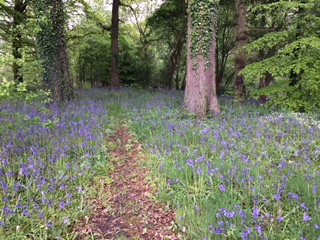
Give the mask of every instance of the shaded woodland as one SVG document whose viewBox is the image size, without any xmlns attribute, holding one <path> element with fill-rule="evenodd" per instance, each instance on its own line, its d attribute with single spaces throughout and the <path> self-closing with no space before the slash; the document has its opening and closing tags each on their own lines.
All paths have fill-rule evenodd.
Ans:
<svg viewBox="0 0 320 240">
<path fill-rule="evenodd" d="M 320 112 L 320 1 L 314 0 L 167 0 L 161 1 L 125 0 L 0 0 L 0 239 L 28 239 L 32 240 L 73 239 L 196 239 L 205 240 L 228 239 L 294 239 L 309 240 L 320 239 Z"/>
<path fill-rule="evenodd" d="M 207 107 L 215 114 L 219 113 L 218 104 L 202 99 L 199 93 L 194 93 L 198 82 L 204 77 L 208 83 L 199 84 L 205 89 L 210 89 L 207 96 L 232 96 L 239 100 L 253 98 L 262 103 L 302 112 L 312 111 L 319 107 L 319 21 L 319 1 L 280 1 L 276 0 L 246 1 L 184 1 L 180 0 L 154 1 L 75 1 L 14 0 L 0 2 L 1 63 L 0 67 L 2 83 L 13 82 L 25 84 L 28 89 L 46 88 L 50 90 L 52 99 L 57 102 L 73 100 L 73 88 L 104 87 L 116 89 L 128 87 L 175 89 L 186 90 L 185 108 L 197 114 L 204 115 Z M 201 69 L 201 57 L 205 66 Z"/>
</svg>

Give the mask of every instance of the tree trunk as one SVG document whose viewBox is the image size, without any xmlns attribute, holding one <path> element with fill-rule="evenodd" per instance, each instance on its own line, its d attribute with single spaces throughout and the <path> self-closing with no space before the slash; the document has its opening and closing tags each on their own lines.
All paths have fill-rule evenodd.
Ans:
<svg viewBox="0 0 320 240">
<path fill-rule="evenodd" d="M 266 73 L 264 77 L 260 79 L 259 89 L 261 89 L 269 86 L 271 83 L 273 79 L 272 75 L 270 73 Z M 267 101 L 268 96 L 264 95 L 261 95 L 259 99 L 261 103 L 266 103 Z"/>
<path fill-rule="evenodd" d="M 44 81 L 51 94 L 51 97 L 54 103 L 59 105 L 63 102 L 69 101 L 74 98 L 73 85 L 70 74 L 67 53 L 67 47 L 65 35 L 65 17 L 63 0 L 51 0 L 47 2 L 37 1 L 36 10 L 37 17 L 41 18 L 45 17 L 46 19 L 39 22 L 41 30 L 38 34 L 37 39 L 41 57 L 43 61 L 44 73 Z"/>
<path fill-rule="evenodd" d="M 20 52 L 20 50 L 22 46 L 22 38 L 20 26 L 25 20 L 26 18 L 26 13 L 27 1 L 19 0 L 15 0 L 14 3 L 13 25 L 12 44 L 12 52 L 14 59 L 13 65 L 12 68 L 13 68 L 14 80 L 18 82 L 23 82 L 23 76 L 21 72 L 21 65 L 20 61 L 22 60 L 22 55 Z"/>
<path fill-rule="evenodd" d="M 183 48 L 185 41 L 185 35 L 187 24 L 187 20 L 186 20 L 182 27 L 181 31 L 177 40 L 175 48 L 172 53 L 170 57 L 170 74 L 169 79 L 167 85 L 167 89 L 172 89 L 173 84 L 175 75 L 177 70 L 178 65 L 179 65 Z"/>
<path fill-rule="evenodd" d="M 111 59 L 111 88 L 114 89 L 119 89 L 120 87 L 120 80 L 119 59 L 119 13 L 120 1 L 118 0 L 113 0 L 112 11 L 112 16 L 111 37 L 111 50 L 112 54 Z"/>
<path fill-rule="evenodd" d="M 208 111 L 215 115 L 220 114 L 220 108 L 218 103 L 218 99 L 216 93 L 215 79 L 216 69 L 216 29 L 214 26 L 214 34 L 212 34 L 210 47 L 206 50 L 209 51 L 208 57 L 200 53 L 196 56 L 192 56 L 191 50 L 194 43 L 192 36 L 194 30 L 192 26 L 192 17 L 190 12 L 190 8 L 191 4 L 189 0 L 188 22 L 187 51 L 187 74 L 185 95 L 184 102 L 184 109 L 190 112 L 195 114 L 197 118 L 201 118 L 205 117 Z"/>
<path fill-rule="evenodd" d="M 53 0 L 52 11 L 52 18 L 53 22 L 54 30 L 57 34 L 56 40 L 58 53 L 57 60 L 56 62 L 51 62 L 54 64 L 50 67 L 54 70 L 53 77 L 53 81 L 51 84 L 51 94 L 53 98 L 54 102 L 59 103 L 69 101 L 73 99 L 74 97 L 72 80 L 71 78 L 68 59 L 67 52 L 67 47 L 65 33 L 65 21 L 63 0 Z"/>
<path fill-rule="evenodd" d="M 246 11 L 245 6 L 243 2 L 243 0 L 236 0 L 236 6 L 235 4 L 236 12 L 237 29 L 236 42 L 236 48 L 237 52 L 235 58 L 235 96 L 238 98 L 245 98 L 246 96 L 246 90 L 244 80 L 244 76 L 240 75 L 239 72 L 246 67 L 246 54 L 244 50 L 240 50 L 240 47 L 241 48 L 247 44 L 248 34 L 247 36 L 246 25 Z"/>
</svg>

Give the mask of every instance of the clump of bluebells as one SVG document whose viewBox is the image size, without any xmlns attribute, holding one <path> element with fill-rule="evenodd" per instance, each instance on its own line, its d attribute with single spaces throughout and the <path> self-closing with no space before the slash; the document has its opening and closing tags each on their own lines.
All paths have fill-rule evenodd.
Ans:
<svg viewBox="0 0 320 240">
<path fill-rule="evenodd" d="M 133 129 L 137 135 L 144 139 L 148 149 L 154 154 L 160 178 L 165 180 L 162 186 L 164 190 L 162 197 L 177 208 L 178 222 L 181 227 L 191 239 L 320 239 L 320 123 L 314 118 L 302 114 L 271 112 L 260 107 L 244 106 L 227 101 L 222 103 L 223 115 L 200 121 L 181 115 L 179 111 L 182 105 L 182 93 L 161 91 L 152 95 L 144 95 L 126 105 Z"/>
<path fill-rule="evenodd" d="M 12 102 L 0 105 L 0 198 L 0 232 L 5 239 L 21 239 L 26 237 L 32 239 L 67 239 L 72 225 L 77 218 L 87 213 L 87 206 L 84 199 L 88 196 L 87 188 L 99 165 L 105 165 L 106 155 L 104 130 L 108 123 L 107 109 L 104 101 L 98 99 L 80 98 L 62 107 L 57 107 L 34 102 L 35 103 Z"/>
</svg>

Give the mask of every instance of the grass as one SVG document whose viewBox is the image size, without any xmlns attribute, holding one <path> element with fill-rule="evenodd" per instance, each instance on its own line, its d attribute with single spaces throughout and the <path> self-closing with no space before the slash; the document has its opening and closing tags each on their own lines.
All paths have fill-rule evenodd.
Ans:
<svg viewBox="0 0 320 240">
<path fill-rule="evenodd" d="M 74 235 L 70 233 L 71 227 L 76 220 L 90 212 L 85 200 L 91 194 L 96 194 L 90 188 L 90 182 L 98 175 L 107 175 L 108 153 L 104 143 L 107 134 L 116 128 L 119 118 L 124 119 L 139 140 L 143 142 L 153 160 L 151 165 L 154 183 L 160 191 L 158 198 L 168 203 L 177 210 L 177 223 L 188 239 L 320 239 L 320 194 L 318 189 L 320 180 L 319 168 L 320 158 L 320 124 L 318 118 L 311 115 L 296 114 L 288 112 L 274 112 L 250 106 L 243 106 L 227 101 L 221 102 L 222 110 L 221 116 L 197 122 L 192 116 L 181 115 L 180 110 L 183 100 L 183 93 L 178 91 L 158 91 L 130 90 L 126 89 L 116 92 L 110 92 L 103 90 L 88 90 L 79 92 L 78 100 L 60 109 L 46 107 L 40 103 L 29 104 L 15 103 L 0 105 L 0 194 L 3 200 L 0 204 L 0 228 L 2 239 L 75 239 Z"/>
<path fill-rule="evenodd" d="M 180 227 L 190 239 L 316 239 L 320 237 L 320 206 L 318 186 L 320 181 L 319 173 L 320 149 L 320 123 L 311 117 L 301 114 L 274 112 L 250 106 L 242 106 L 228 102 L 222 103 L 223 112 L 220 117 L 208 119 L 201 122 L 179 115 L 179 108 L 182 104 L 182 94 L 178 92 L 171 93 L 161 92 L 153 96 L 145 97 L 145 103 L 141 105 L 133 103 L 127 117 L 131 119 L 132 129 L 154 155 L 154 166 L 157 167 L 158 185 L 162 190 L 160 197 L 177 209 Z"/>
</svg>

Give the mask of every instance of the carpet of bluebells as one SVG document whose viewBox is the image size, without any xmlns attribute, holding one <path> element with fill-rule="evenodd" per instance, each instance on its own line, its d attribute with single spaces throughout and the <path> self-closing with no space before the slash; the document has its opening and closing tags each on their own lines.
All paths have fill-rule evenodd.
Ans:
<svg viewBox="0 0 320 240">
<path fill-rule="evenodd" d="M 70 230 L 71 226 L 77 218 L 85 215 L 88 211 L 85 201 L 88 194 L 86 189 L 95 173 L 102 167 L 106 165 L 106 154 L 104 130 L 108 128 L 108 113 L 104 101 L 87 98 L 81 98 L 63 107 L 55 107 L 38 102 L 28 103 L 14 101 L 0 104 L 0 194 L 1 198 L 0 207 L 0 231 L 2 239 L 71 239 Z"/>
<path fill-rule="evenodd" d="M 184 95 L 180 92 L 160 92 L 149 96 L 144 95 L 145 101 L 138 104 L 132 102 L 127 115 L 132 120 L 132 128 L 153 154 L 158 165 L 159 179 L 165 179 L 165 183 L 159 185 L 163 190 L 163 198 L 177 208 L 178 224 L 190 239 L 271 239 L 306 239 L 311 240 L 320 239 L 320 123 L 316 118 L 301 114 L 277 112 L 251 106 L 244 106 L 221 99 L 222 115 L 201 121 L 193 119 L 180 112 Z"/>
<path fill-rule="evenodd" d="M 177 224 L 189 239 L 207 240 L 212 239 L 320 239 L 320 123 L 315 116 L 266 110 L 261 107 L 246 106 L 221 99 L 222 115 L 199 121 L 181 111 L 184 93 L 177 91 L 122 90 L 117 92 L 96 89 L 81 92 L 77 100 L 62 108 L 46 106 L 40 103 L 27 104 L 21 103 L 0 104 L 0 194 L 2 198 L 0 205 L 0 215 L 1 235 L 7 235 L 6 239 L 17 239 L 22 236 L 32 239 L 68 239 L 70 227 L 79 216 L 83 216 L 88 211 L 85 201 L 90 181 L 107 161 L 107 152 L 104 146 L 105 134 L 109 124 L 115 124 L 118 120 L 110 113 L 121 113 L 131 129 L 153 157 L 155 182 L 161 191 L 159 197 L 177 209 Z"/>
</svg>

